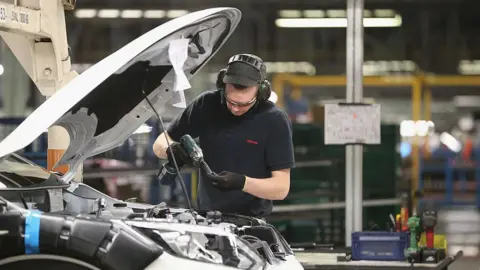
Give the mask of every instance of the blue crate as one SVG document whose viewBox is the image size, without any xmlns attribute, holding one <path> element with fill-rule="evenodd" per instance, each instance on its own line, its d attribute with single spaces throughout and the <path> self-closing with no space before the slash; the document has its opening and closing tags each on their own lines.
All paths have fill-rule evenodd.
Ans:
<svg viewBox="0 0 480 270">
<path fill-rule="evenodd" d="M 409 232 L 397 232 L 375 231 L 369 231 L 365 232 L 352 232 L 352 259 L 355 260 L 388 261 L 405 261 L 404 251 L 409 245 Z"/>
</svg>

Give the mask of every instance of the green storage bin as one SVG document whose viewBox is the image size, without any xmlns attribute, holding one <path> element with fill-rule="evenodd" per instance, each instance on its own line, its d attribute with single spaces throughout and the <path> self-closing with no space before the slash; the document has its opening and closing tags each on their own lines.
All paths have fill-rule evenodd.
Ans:
<svg viewBox="0 0 480 270">
<path fill-rule="evenodd" d="M 296 168 L 292 170 L 290 198 L 286 198 L 289 204 L 320 203 L 335 201 L 345 201 L 345 146 L 324 145 L 324 127 L 311 124 L 293 124 L 293 138 L 295 150 L 295 158 L 297 162 L 319 160 L 332 160 L 336 165 L 320 168 Z M 396 149 L 400 141 L 399 126 L 381 124 L 382 145 L 366 145 L 363 149 L 363 188 L 364 200 L 392 198 L 396 196 L 396 185 L 397 171 L 401 164 L 401 158 Z M 389 214 L 395 212 L 398 207 L 391 205 L 363 208 L 364 226 L 367 229 L 370 222 L 376 223 L 379 227 L 384 228 L 389 219 Z M 327 224 L 334 222 L 344 225 L 344 209 L 339 210 L 325 210 L 332 218 L 322 220 L 325 232 L 325 237 L 319 237 L 328 242 L 338 242 L 338 236 L 344 242 L 344 232 L 332 232 L 336 229 Z M 316 190 L 332 191 L 332 195 L 324 195 L 297 197 Z M 297 232 L 291 235 L 297 236 L 296 242 L 302 239 L 312 237 L 312 231 L 308 232 Z M 304 226 L 296 225 L 290 227 L 290 231 L 308 229 Z"/>
</svg>

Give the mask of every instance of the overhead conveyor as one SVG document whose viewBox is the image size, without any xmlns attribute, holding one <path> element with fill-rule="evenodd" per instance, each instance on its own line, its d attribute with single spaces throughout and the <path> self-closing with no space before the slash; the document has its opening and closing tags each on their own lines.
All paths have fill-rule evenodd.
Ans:
<svg viewBox="0 0 480 270">
<path fill-rule="evenodd" d="M 76 0 L 1 0 L 0 5 L 0 35 L 44 97 L 48 98 L 78 75 L 72 68 L 69 48 L 67 38 L 65 15 L 65 10 L 74 10 Z M 68 169 L 61 166 L 53 167 L 63 154 L 69 143 L 69 136 L 62 127 L 51 127 L 48 131 L 48 142 L 47 165 L 48 169 L 53 169 L 60 172 L 64 172 Z"/>
</svg>

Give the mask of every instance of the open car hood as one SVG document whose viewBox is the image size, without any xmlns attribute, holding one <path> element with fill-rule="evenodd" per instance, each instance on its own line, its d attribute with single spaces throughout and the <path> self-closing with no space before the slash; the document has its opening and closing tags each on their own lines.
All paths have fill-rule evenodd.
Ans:
<svg viewBox="0 0 480 270">
<path fill-rule="evenodd" d="M 145 99 L 145 94 L 158 112 L 161 114 L 163 106 L 179 93 L 173 89 L 177 76 L 172 64 L 174 60 L 169 53 L 170 42 L 181 39 L 188 39 L 188 55 L 183 66 L 183 71 L 187 79 L 191 78 L 212 58 L 234 31 L 241 18 L 241 12 L 234 8 L 212 8 L 188 14 L 165 23 L 146 33 L 96 64 L 78 76 L 48 99 L 0 143 L 0 158 L 27 146 L 52 125 L 62 126 L 68 131 L 70 138 L 69 147 L 57 165 L 64 164 L 70 165 L 70 170 L 62 177 L 68 181 L 73 178 L 78 167 L 87 158 L 109 150 L 122 144 L 138 128 L 153 115 L 153 111 Z"/>
</svg>

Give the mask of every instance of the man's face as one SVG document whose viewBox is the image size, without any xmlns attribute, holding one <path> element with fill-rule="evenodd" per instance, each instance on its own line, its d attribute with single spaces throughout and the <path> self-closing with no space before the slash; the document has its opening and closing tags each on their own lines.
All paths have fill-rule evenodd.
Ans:
<svg viewBox="0 0 480 270">
<path fill-rule="evenodd" d="M 232 114 L 236 116 L 240 116 L 247 112 L 254 105 L 256 101 L 256 97 L 258 88 L 258 86 L 251 86 L 246 88 L 233 85 L 227 83 L 225 88 L 226 100 L 228 109 L 232 112 Z"/>
</svg>

